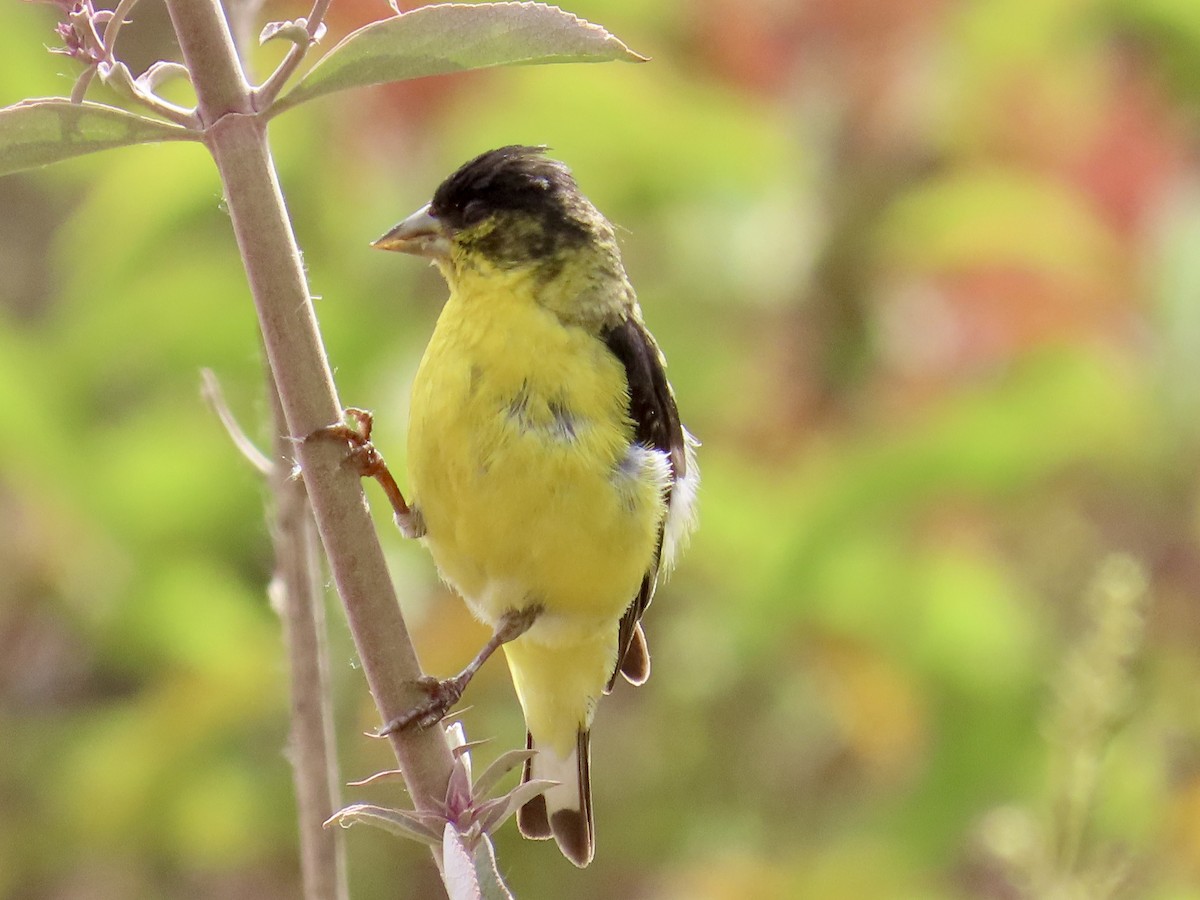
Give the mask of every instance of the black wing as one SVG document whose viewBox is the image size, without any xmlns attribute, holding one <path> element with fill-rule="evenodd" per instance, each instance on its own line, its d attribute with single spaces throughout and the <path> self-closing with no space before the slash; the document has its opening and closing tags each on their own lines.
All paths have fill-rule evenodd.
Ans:
<svg viewBox="0 0 1200 900">
<path fill-rule="evenodd" d="M 672 468 L 672 485 L 687 473 L 684 436 L 672 390 L 667 380 L 662 356 L 654 340 L 640 323 L 630 317 L 602 332 L 601 337 L 610 350 L 624 366 L 630 395 L 629 414 L 634 424 L 634 441 L 667 454 Z M 656 584 L 666 516 L 660 528 L 654 556 L 637 594 L 624 614 L 619 626 L 617 665 L 604 690 L 611 691 L 618 674 L 623 673 L 634 685 L 644 682 L 649 672 L 649 659 L 643 636 L 638 636 L 640 619 L 652 599 Z M 669 504 L 671 490 L 669 486 L 664 500 Z M 632 653 L 635 637 L 640 637 Z"/>
</svg>

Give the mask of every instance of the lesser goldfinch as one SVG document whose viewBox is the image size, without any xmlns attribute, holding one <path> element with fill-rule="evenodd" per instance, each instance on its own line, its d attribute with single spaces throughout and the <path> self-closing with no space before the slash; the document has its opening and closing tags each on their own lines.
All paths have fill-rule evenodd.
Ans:
<svg viewBox="0 0 1200 900">
<path fill-rule="evenodd" d="M 645 326 L 610 223 L 579 190 L 569 169 L 537 147 L 509 146 L 484 153 L 461 167 L 438 187 L 429 203 L 385 234 L 373 246 L 430 258 L 451 288 L 413 384 L 408 443 L 411 506 L 402 523 L 429 548 L 440 573 L 495 635 L 460 677 L 435 685 L 433 702 L 390 728 L 438 719 L 489 653 L 502 644 L 527 725 L 529 747 L 538 751 L 525 766 L 524 777 L 559 782 L 518 811 L 519 828 L 527 838 L 554 838 L 568 860 L 585 867 L 594 856 L 594 828 L 589 781 L 589 734 L 597 702 L 620 674 L 638 685 L 649 675 L 649 657 L 640 619 L 694 525 L 698 479 L 694 440 L 681 425 L 662 353 Z"/>
</svg>

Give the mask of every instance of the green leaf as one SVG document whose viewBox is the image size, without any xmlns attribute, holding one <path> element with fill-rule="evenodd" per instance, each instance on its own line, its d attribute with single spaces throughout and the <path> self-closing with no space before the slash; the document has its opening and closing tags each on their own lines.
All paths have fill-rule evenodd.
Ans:
<svg viewBox="0 0 1200 900">
<path fill-rule="evenodd" d="M 0 175 L 48 164 L 81 155 L 121 146 L 172 140 L 199 140 L 199 135 L 183 127 L 140 116 L 117 108 L 91 102 L 75 104 L 64 98 L 44 98 L 24 101 L 0 110 Z"/>
<path fill-rule="evenodd" d="M 536 754 L 536 750 L 526 749 L 515 749 L 501 754 L 478 778 L 473 787 L 473 792 L 476 798 L 482 798 L 488 796 L 498 783 L 506 774 L 532 758 Z"/>
<path fill-rule="evenodd" d="M 336 812 L 326 821 L 325 825 L 337 824 L 347 828 L 357 824 L 366 824 L 436 847 L 442 843 L 442 836 L 437 830 L 436 825 L 442 824 L 445 820 L 435 814 L 389 808 L 368 804 L 353 804 Z"/>
<path fill-rule="evenodd" d="M 481 835 L 477 841 L 470 841 L 451 824 L 447 823 L 443 830 L 442 853 L 444 880 L 449 900 L 514 900 L 513 896 L 503 881 L 499 873 L 492 844 L 486 835 Z"/>
<path fill-rule="evenodd" d="M 478 4 L 442 4 L 426 6 L 365 26 L 347 36 L 325 56 L 270 110 L 272 114 L 322 95 L 349 88 L 502 65 L 646 60 L 604 29 L 555 7 L 529 2 L 502 2 Z"/>
<path fill-rule="evenodd" d="M 442 850 L 442 865 L 447 893 L 450 900 L 482 900 L 483 896 L 473 860 L 464 840 L 451 823 L 446 823 L 443 833 Z"/>
<path fill-rule="evenodd" d="M 518 786 L 503 796 L 487 801 L 479 806 L 476 812 L 479 825 L 484 834 L 494 833 L 521 807 L 537 796 L 544 793 L 550 788 L 555 786 L 560 782 L 544 779 L 533 779 Z"/>
<path fill-rule="evenodd" d="M 299 45 L 307 46 L 317 42 L 322 38 L 326 31 L 326 27 L 323 23 L 319 25 L 314 35 L 310 35 L 308 31 L 307 19 L 302 17 L 295 20 L 270 22 L 262 30 L 259 37 L 259 44 L 263 45 L 272 40 L 281 39 Z"/>
<path fill-rule="evenodd" d="M 473 856 L 476 877 L 481 895 L 484 900 L 514 900 L 513 896 L 503 881 L 499 873 L 493 846 L 487 835 L 483 834 L 476 846 Z"/>
</svg>

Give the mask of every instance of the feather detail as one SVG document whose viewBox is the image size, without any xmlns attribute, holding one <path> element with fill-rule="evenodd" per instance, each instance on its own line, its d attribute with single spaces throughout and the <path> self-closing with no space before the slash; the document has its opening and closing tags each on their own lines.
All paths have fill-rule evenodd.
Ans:
<svg viewBox="0 0 1200 900">
<path fill-rule="evenodd" d="M 620 662 L 618 669 L 621 675 L 632 685 L 639 686 L 645 683 L 649 678 L 651 666 L 648 646 L 642 625 L 638 623 L 634 628 L 632 638 Z"/>
<path fill-rule="evenodd" d="M 551 749 L 536 746 L 531 734 L 527 734 L 527 748 L 539 751 L 525 765 L 521 783 L 534 779 L 552 780 L 558 783 L 519 809 L 517 815 L 518 828 L 524 837 L 541 840 L 553 837 L 565 857 L 578 867 L 586 867 L 592 860 L 595 848 L 589 765 L 589 730 L 579 730 L 576 745 L 565 759 L 558 758 Z"/>
<path fill-rule="evenodd" d="M 665 374 L 665 360 L 653 338 L 636 315 L 624 318 L 601 334 L 609 349 L 624 366 L 629 398 L 628 413 L 634 427 L 633 441 L 629 453 L 630 458 L 652 454 L 661 456 L 666 464 L 662 490 L 665 507 L 655 550 L 637 594 L 624 614 L 618 627 L 618 662 L 605 688 L 606 694 L 613 689 L 618 673 L 624 671 L 626 660 L 635 637 L 641 641 L 640 653 L 647 665 L 640 668 L 634 666 L 637 656 L 631 660 L 630 667 L 638 677 L 628 678 L 632 684 L 643 684 L 649 674 L 649 651 L 638 623 L 653 598 L 658 582 L 660 568 L 667 571 L 694 524 L 695 500 L 699 478 L 694 449 L 698 442 L 682 428 L 673 392 Z"/>
</svg>

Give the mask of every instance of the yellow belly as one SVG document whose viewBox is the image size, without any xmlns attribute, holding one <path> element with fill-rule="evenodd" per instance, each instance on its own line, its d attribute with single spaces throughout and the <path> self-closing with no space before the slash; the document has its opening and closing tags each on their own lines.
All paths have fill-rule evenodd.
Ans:
<svg viewBox="0 0 1200 900">
<path fill-rule="evenodd" d="M 601 342 L 577 327 L 564 327 L 553 314 L 520 297 L 489 297 L 474 303 L 453 296 L 443 312 L 414 382 L 409 433 L 410 487 L 427 529 L 425 540 L 443 577 L 459 591 L 481 618 L 493 624 L 505 611 L 539 603 L 545 610 L 527 637 L 540 643 L 574 643 L 595 636 L 599 629 L 612 629 L 634 596 L 651 561 L 664 508 L 661 483 L 631 484 L 619 476 L 632 437 L 623 367 Z"/>
</svg>

